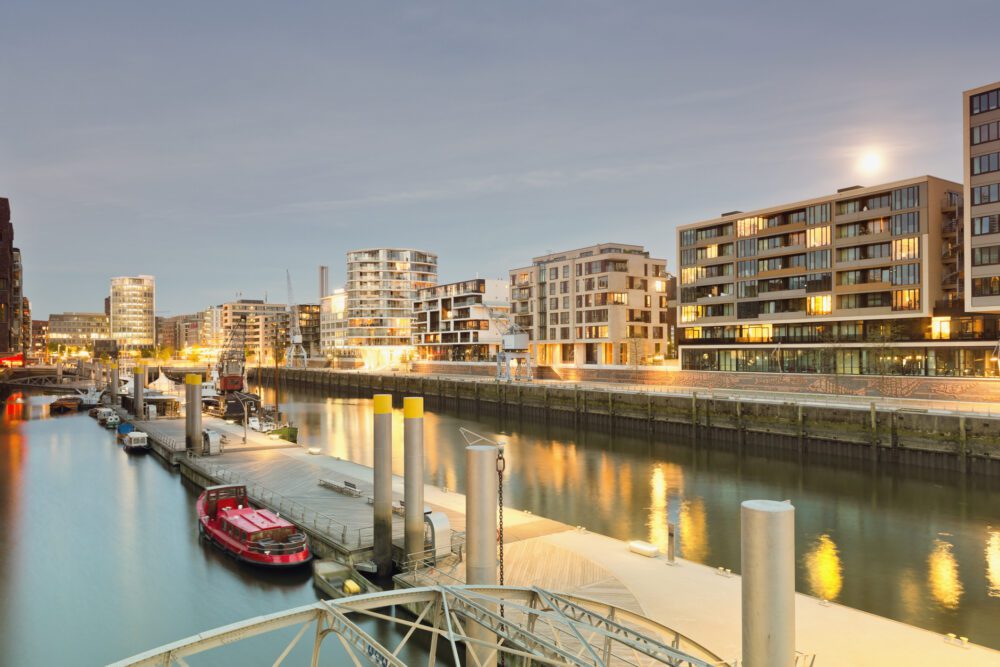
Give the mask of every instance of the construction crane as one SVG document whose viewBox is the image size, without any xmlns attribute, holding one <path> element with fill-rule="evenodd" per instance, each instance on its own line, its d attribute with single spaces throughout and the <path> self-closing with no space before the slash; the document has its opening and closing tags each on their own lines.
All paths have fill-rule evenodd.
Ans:
<svg viewBox="0 0 1000 667">
<path fill-rule="evenodd" d="M 308 355 L 303 345 L 303 338 L 299 322 L 298 309 L 295 303 L 290 272 L 286 270 L 288 297 L 290 316 L 290 324 L 289 329 L 290 343 L 286 351 L 286 358 L 285 362 L 286 368 L 307 368 Z"/>
<path fill-rule="evenodd" d="M 509 311 L 486 306 L 490 322 L 495 325 L 501 336 L 501 342 L 497 357 L 497 366 L 496 377 L 498 381 L 510 382 L 519 380 L 526 381 L 531 381 L 533 377 L 530 349 L 530 337 L 529 332 L 514 321 Z"/>
<path fill-rule="evenodd" d="M 241 392 L 244 388 L 244 374 L 246 358 L 245 347 L 247 328 L 247 319 L 245 315 L 241 315 L 228 334 L 223 350 L 219 357 L 216 370 L 217 378 L 217 390 L 221 393 Z"/>
</svg>

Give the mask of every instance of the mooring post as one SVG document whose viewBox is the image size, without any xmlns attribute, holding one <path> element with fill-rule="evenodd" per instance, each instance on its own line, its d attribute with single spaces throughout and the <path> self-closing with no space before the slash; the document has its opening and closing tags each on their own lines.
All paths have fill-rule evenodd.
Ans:
<svg viewBox="0 0 1000 667">
<path fill-rule="evenodd" d="M 471 445 L 466 447 L 467 465 L 466 528 L 466 584 L 495 586 L 497 582 L 497 494 L 498 490 L 497 467 L 498 448 L 492 445 Z M 495 651 L 492 659 L 487 659 L 487 655 L 494 650 L 487 646 L 466 644 L 467 665 L 496 665 Z M 470 623 L 468 629 L 470 636 L 488 643 L 494 643 L 497 636 L 477 624 Z"/>
<path fill-rule="evenodd" d="M 423 397 L 404 397 L 404 473 L 405 531 L 404 546 L 406 557 L 425 551 L 424 532 L 424 462 L 423 458 L 424 424 Z"/>
<path fill-rule="evenodd" d="M 202 378 L 200 374 L 186 374 L 185 378 L 186 398 L 187 402 L 186 411 L 186 448 L 193 451 L 197 452 L 201 449 L 202 437 Z"/>
<path fill-rule="evenodd" d="M 873 448 L 877 446 L 877 411 L 875 402 L 871 402 L 870 405 L 869 433 L 870 437 L 870 444 Z"/>
<path fill-rule="evenodd" d="M 144 393 L 146 376 L 146 367 L 138 363 L 133 370 L 133 415 L 139 419 L 145 419 Z"/>
<path fill-rule="evenodd" d="M 795 592 L 794 507 L 788 502 L 768 500 L 747 500 L 741 506 L 742 635 L 742 664 L 746 667 L 793 667 L 795 660 Z"/>
<path fill-rule="evenodd" d="M 392 572 L 391 550 L 392 544 L 392 396 L 388 394 L 378 394 L 373 397 L 374 411 L 373 475 L 374 551 L 374 559 L 379 577 L 389 577 Z"/>
<path fill-rule="evenodd" d="M 111 385 L 109 389 L 111 397 L 111 405 L 115 406 L 119 405 L 119 390 L 120 386 L 119 369 L 117 362 L 111 362 Z"/>
</svg>

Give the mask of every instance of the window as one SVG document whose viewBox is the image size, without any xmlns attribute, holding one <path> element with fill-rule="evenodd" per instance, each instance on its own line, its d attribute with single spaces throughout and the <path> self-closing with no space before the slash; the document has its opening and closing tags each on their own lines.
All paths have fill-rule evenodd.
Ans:
<svg viewBox="0 0 1000 667">
<path fill-rule="evenodd" d="M 975 297 L 996 296 L 1000 296 L 1000 276 L 991 276 L 993 277 L 973 278 L 972 283 L 972 295 Z"/>
<path fill-rule="evenodd" d="M 920 283 L 920 264 L 907 264 L 892 267 L 892 285 L 914 285 Z"/>
<path fill-rule="evenodd" d="M 915 234 L 920 232 L 919 219 L 919 212 L 910 212 L 906 213 L 892 215 L 892 234 L 896 235 Z"/>
<path fill-rule="evenodd" d="M 830 226 L 823 226 L 809 229 L 807 233 L 806 246 L 810 248 L 829 245 L 831 241 L 831 230 Z"/>
<path fill-rule="evenodd" d="M 892 259 L 896 261 L 900 260 L 917 259 L 920 257 L 919 238 L 911 237 L 912 238 L 897 239 L 893 240 Z"/>
<path fill-rule="evenodd" d="M 861 201 L 857 200 L 852 200 L 850 201 L 838 202 L 836 209 L 837 215 L 845 215 L 860 212 L 862 207 Z"/>
<path fill-rule="evenodd" d="M 895 311 L 911 311 L 920 309 L 920 289 L 906 289 L 904 290 L 897 290 L 893 292 L 892 309 Z"/>
<path fill-rule="evenodd" d="M 692 229 L 681 231 L 680 236 L 680 246 L 688 246 L 693 245 L 696 241 L 696 230 Z"/>
<path fill-rule="evenodd" d="M 788 224 L 794 224 L 806 222 L 806 212 L 807 211 L 803 210 L 792 212 L 787 214 Z"/>
<path fill-rule="evenodd" d="M 737 296 L 740 298 L 752 298 L 757 296 L 757 281 L 740 281 L 738 284 L 738 289 Z"/>
<path fill-rule="evenodd" d="M 562 266 L 562 276 L 564 279 L 569 277 L 570 272 L 570 268 L 568 264 Z"/>
<path fill-rule="evenodd" d="M 883 194 L 870 197 L 867 201 L 866 206 L 868 210 L 873 210 L 883 208 L 889 208 L 891 203 L 891 196 L 888 192 Z"/>
<path fill-rule="evenodd" d="M 982 125 L 976 126 L 971 128 L 971 141 L 972 145 L 976 145 L 997 140 L 1000 136 L 1000 121 L 994 121 Z"/>
<path fill-rule="evenodd" d="M 1000 216 L 993 214 L 994 215 L 972 217 L 972 235 L 975 236 L 990 234 L 1000 233 Z"/>
<path fill-rule="evenodd" d="M 754 236 L 758 231 L 764 228 L 765 224 L 765 219 L 758 217 L 750 218 L 737 220 L 736 224 L 737 236 L 742 237 Z"/>
<path fill-rule="evenodd" d="M 741 277 L 748 277 L 756 275 L 756 261 L 752 260 L 742 261 L 738 262 L 737 276 Z"/>
<path fill-rule="evenodd" d="M 831 218 L 830 211 L 830 204 L 828 203 L 808 207 L 806 210 L 806 221 L 808 225 L 820 224 L 830 222 Z"/>
<path fill-rule="evenodd" d="M 557 280 L 558 278 L 558 270 L 557 266 L 549 269 L 549 279 L 552 280 Z"/>
<path fill-rule="evenodd" d="M 681 249 L 681 255 L 680 262 L 682 266 L 687 266 L 695 264 L 697 260 L 697 249 Z"/>
<path fill-rule="evenodd" d="M 1000 170 L 1000 153 L 994 152 L 974 157 L 971 159 L 972 165 L 972 175 L 994 172 Z"/>
<path fill-rule="evenodd" d="M 808 293 L 812 293 L 832 290 L 832 274 L 828 273 L 820 273 L 818 274 L 810 274 L 806 276 L 805 283 L 805 288 Z"/>
<path fill-rule="evenodd" d="M 977 247 L 972 249 L 972 262 L 973 266 L 979 266 L 1000 264 L 1000 245 Z"/>
<path fill-rule="evenodd" d="M 971 188 L 972 198 L 972 205 L 978 205 L 1000 201 L 1000 184 L 994 183 L 986 185 L 974 187 Z"/>
<path fill-rule="evenodd" d="M 970 96 L 970 114 L 974 115 L 997 109 L 998 107 L 998 94 L 1000 94 L 1000 89 L 994 90 L 975 95 Z"/>
<path fill-rule="evenodd" d="M 807 269 L 812 270 L 830 268 L 831 264 L 831 250 L 820 250 L 807 253 L 806 266 Z"/>
<path fill-rule="evenodd" d="M 831 295 L 822 295 L 820 296 L 813 296 L 807 297 L 807 314 L 812 315 L 826 315 L 832 313 L 832 299 Z"/>
<path fill-rule="evenodd" d="M 893 196 L 892 207 L 893 210 L 898 210 L 917 207 L 919 206 L 919 186 L 909 186 L 911 187 L 901 188 L 893 191 L 892 196 Z"/>
<path fill-rule="evenodd" d="M 756 255 L 757 249 L 757 241 L 754 239 L 744 239 L 737 241 L 737 257 L 751 257 Z"/>
</svg>

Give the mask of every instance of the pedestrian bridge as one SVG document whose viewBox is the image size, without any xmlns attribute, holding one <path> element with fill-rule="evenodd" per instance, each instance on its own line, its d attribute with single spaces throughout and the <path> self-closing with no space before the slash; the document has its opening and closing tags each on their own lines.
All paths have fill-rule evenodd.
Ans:
<svg viewBox="0 0 1000 667">
<path fill-rule="evenodd" d="M 427 658 L 419 663 L 479 666 L 496 665 L 550 664 L 583 666 L 614 665 L 670 665 L 674 667 L 720 667 L 727 664 L 705 648 L 674 631 L 640 615 L 612 605 L 577 596 L 553 593 L 535 587 L 465 586 L 434 586 L 368 594 L 321 602 L 211 630 L 123 660 L 115 666 L 188 665 L 187 659 L 214 651 L 220 652 L 203 658 L 223 661 L 226 646 L 269 634 L 274 638 L 274 652 L 260 657 L 265 660 L 276 654 L 274 665 L 282 665 L 293 652 L 310 648 L 297 646 L 306 634 L 311 638 L 310 665 L 347 664 L 343 652 L 352 665 L 370 664 L 402 667 L 401 652 L 416 645 Z M 390 624 L 396 632 L 378 632 L 379 640 L 361 626 L 366 618 Z M 320 662 L 324 640 L 334 636 L 339 660 Z M 292 627 L 299 629 L 286 644 L 287 633 L 271 634 Z"/>
</svg>

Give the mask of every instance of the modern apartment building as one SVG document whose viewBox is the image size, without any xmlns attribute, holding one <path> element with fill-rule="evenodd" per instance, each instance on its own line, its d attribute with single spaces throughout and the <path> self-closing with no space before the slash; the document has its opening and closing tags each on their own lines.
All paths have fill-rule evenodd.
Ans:
<svg viewBox="0 0 1000 667">
<path fill-rule="evenodd" d="M 110 337 L 117 342 L 119 349 L 151 348 L 156 344 L 155 321 L 155 280 L 152 275 L 114 277 L 110 280 Z"/>
<path fill-rule="evenodd" d="M 964 141 L 964 215 L 963 236 L 965 251 L 963 261 L 964 291 L 966 295 L 966 307 L 969 312 L 1000 312 L 1000 82 L 963 92 Z"/>
<path fill-rule="evenodd" d="M 508 313 L 510 308 L 508 297 L 508 282 L 503 280 L 477 278 L 470 280 L 420 289 L 413 310 L 413 340 L 417 359 L 439 361 L 494 361 L 500 348 L 501 332 L 491 315 Z"/>
<path fill-rule="evenodd" d="M 48 320 L 32 320 L 32 347 L 30 356 L 34 359 L 39 360 L 47 359 L 48 332 L 49 326 Z"/>
<path fill-rule="evenodd" d="M 310 359 L 320 356 L 321 320 L 321 305 L 317 303 L 303 303 L 295 306 L 299 322 L 299 326 L 302 337 L 302 345 Z"/>
<path fill-rule="evenodd" d="M 961 184 L 925 176 L 877 186 L 846 188 L 829 196 L 747 212 L 732 212 L 712 220 L 679 227 L 680 303 L 679 341 L 682 369 L 697 370 L 948 376 L 996 376 L 997 318 L 965 312 L 961 296 L 959 219 L 961 208 Z"/>
<path fill-rule="evenodd" d="M 437 258 L 435 254 L 420 250 L 395 248 L 375 248 L 347 252 L 347 345 L 360 348 L 379 347 L 407 347 L 412 344 L 411 320 L 414 302 L 419 290 L 437 284 Z"/>
<path fill-rule="evenodd" d="M 320 309 L 320 348 L 321 354 L 329 359 L 345 356 L 353 356 L 353 353 L 348 351 L 347 344 L 347 294 L 343 288 L 338 288 L 321 298 Z"/>
<path fill-rule="evenodd" d="M 220 347 L 228 342 L 234 327 L 239 326 L 244 319 L 246 324 L 245 337 L 245 350 L 257 361 L 273 361 L 276 348 L 283 349 L 287 341 L 281 339 L 280 330 L 287 326 L 289 316 L 287 305 L 266 302 L 262 300 L 242 299 L 221 305 L 221 316 Z"/>
<path fill-rule="evenodd" d="M 48 321 L 48 344 L 62 347 L 64 351 L 71 351 L 75 349 L 79 351 L 93 351 L 96 341 L 110 339 L 109 317 L 103 313 L 87 312 L 66 312 L 51 314 Z"/>
<path fill-rule="evenodd" d="M 160 319 L 157 325 L 157 343 L 160 348 L 178 351 L 200 344 L 201 336 L 201 327 L 203 323 L 203 312 L 193 313 L 194 314 L 180 315 Z"/>
<path fill-rule="evenodd" d="M 646 363 L 664 352 L 668 308 L 666 260 L 651 258 L 643 246 L 605 243 L 574 250 L 535 257 L 531 266 L 510 270 L 510 300 L 515 323 L 529 332 L 535 363 L 542 365 L 629 365 Z"/>
</svg>

